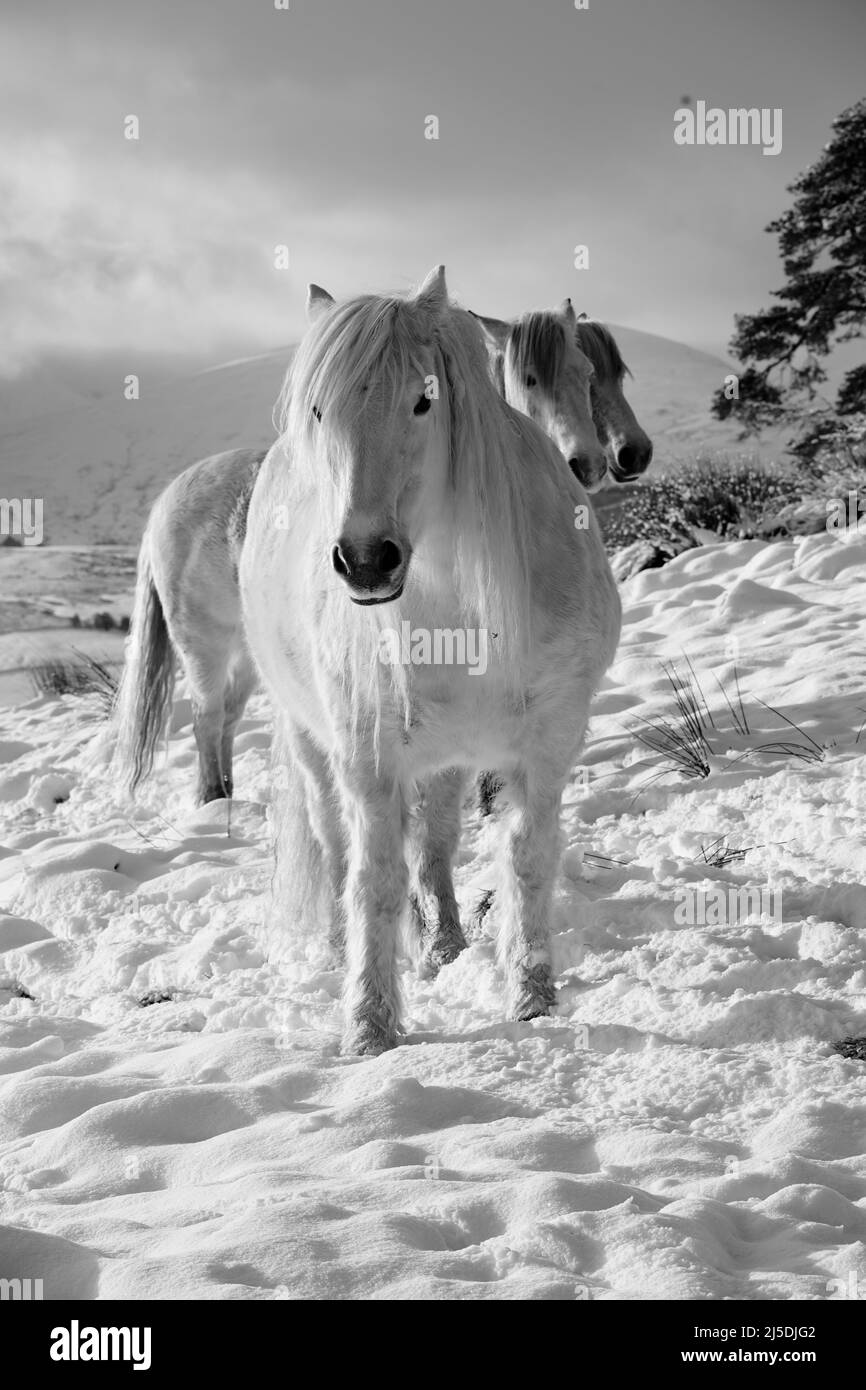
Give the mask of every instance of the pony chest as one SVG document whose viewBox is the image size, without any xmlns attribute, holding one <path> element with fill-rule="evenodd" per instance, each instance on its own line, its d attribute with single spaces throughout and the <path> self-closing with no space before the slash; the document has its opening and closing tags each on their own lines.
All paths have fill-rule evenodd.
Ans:
<svg viewBox="0 0 866 1390">
<path fill-rule="evenodd" d="M 410 685 L 410 724 L 405 741 L 422 760 L 440 764 L 446 752 L 446 760 L 482 766 L 494 751 L 511 742 L 516 736 L 519 720 L 512 698 L 494 672 L 473 676 L 467 671 L 447 671 L 428 668 L 413 673 Z"/>
</svg>

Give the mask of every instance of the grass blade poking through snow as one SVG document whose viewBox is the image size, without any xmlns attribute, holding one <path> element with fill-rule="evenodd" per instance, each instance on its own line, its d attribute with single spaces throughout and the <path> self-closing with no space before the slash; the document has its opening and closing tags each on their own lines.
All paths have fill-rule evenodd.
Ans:
<svg viewBox="0 0 866 1390">
<path fill-rule="evenodd" d="M 736 705 L 731 699 L 724 685 L 714 673 L 714 678 L 727 705 L 735 728 L 740 735 L 745 736 L 750 735 L 751 731 L 743 702 L 737 669 L 734 666 L 733 677 L 736 688 Z"/>
<path fill-rule="evenodd" d="M 824 757 L 824 749 L 802 727 L 782 713 L 762 700 L 758 699 L 758 703 L 775 715 L 808 740 L 808 745 L 792 743 L 788 744 L 778 744 L 774 746 L 783 751 L 787 751 L 807 762 L 822 762 Z M 763 745 L 764 750 L 775 745 Z"/>
<path fill-rule="evenodd" d="M 709 760 L 711 752 L 707 737 L 707 727 L 701 705 L 706 706 L 702 691 L 691 669 L 688 676 L 681 675 L 674 662 L 662 662 L 662 667 L 672 688 L 677 711 L 672 719 L 660 719 L 654 722 L 641 717 L 639 722 L 644 728 L 631 730 L 638 740 L 672 764 L 671 771 L 678 771 L 685 777 L 691 779 L 704 779 L 710 774 Z"/>
</svg>

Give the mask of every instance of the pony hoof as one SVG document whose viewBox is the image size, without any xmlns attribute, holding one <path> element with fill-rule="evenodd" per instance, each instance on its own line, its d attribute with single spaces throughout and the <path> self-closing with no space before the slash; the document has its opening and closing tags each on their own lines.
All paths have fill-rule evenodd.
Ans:
<svg viewBox="0 0 866 1390">
<path fill-rule="evenodd" d="M 514 1002 L 514 1016 L 517 1021 L 526 1022 L 538 1017 L 548 1016 L 552 1007 L 556 1004 L 556 991 L 551 978 L 549 965 L 538 965 L 526 974 L 522 980 Z"/>
<path fill-rule="evenodd" d="M 478 808 L 480 815 L 484 818 L 490 817 L 494 810 L 496 798 L 505 784 L 494 773 L 484 773 L 478 779 L 477 785 L 478 801 Z"/>
<path fill-rule="evenodd" d="M 197 806 L 204 806 L 219 800 L 229 799 L 229 794 L 224 785 L 217 783 L 199 789 L 197 796 Z"/>
<path fill-rule="evenodd" d="M 421 960 L 418 974 L 421 979 L 427 981 L 435 980 L 443 966 L 451 964 L 465 947 L 457 950 L 439 951 L 431 951 L 424 954 Z"/>
<path fill-rule="evenodd" d="M 459 925 L 455 925 L 446 933 L 442 933 L 435 938 L 425 950 L 422 957 L 422 973 L 425 978 L 435 978 L 443 966 L 453 963 L 467 946 L 467 942 Z"/>
<path fill-rule="evenodd" d="M 356 1024 L 347 1031 L 344 1037 L 341 1050 L 344 1056 L 377 1056 L 396 1047 L 397 1043 L 396 1029 L 367 1021 Z"/>
<path fill-rule="evenodd" d="M 550 1005 L 526 1006 L 526 1010 L 518 1010 L 515 1015 L 515 1020 L 519 1022 L 528 1022 L 537 1018 L 550 1016 Z"/>
</svg>

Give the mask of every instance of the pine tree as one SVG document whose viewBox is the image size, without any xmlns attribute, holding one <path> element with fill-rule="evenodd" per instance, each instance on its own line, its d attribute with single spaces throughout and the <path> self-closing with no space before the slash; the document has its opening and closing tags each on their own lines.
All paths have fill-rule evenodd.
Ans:
<svg viewBox="0 0 866 1390">
<path fill-rule="evenodd" d="M 826 378 L 823 362 L 837 344 L 864 336 L 866 329 L 866 102 L 865 98 L 843 112 L 832 124 L 833 136 L 817 161 L 794 181 L 788 191 L 794 195 L 793 206 L 765 229 L 777 235 L 786 277 L 785 286 L 772 294 L 777 303 L 753 315 L 737 315 L 730 352 L 745 368 L 738 381 L 738 399 L 727 399 L 723 387 L 714 396 L 712 410 L 716 418 L 738 418 L 746 434 L 769 424 L 800 422 L 808 410 L 808 422 L 792 443 L 793 452 L 808 457 L 831 436 L 841 433 L 849 442 L 863 439 L 866 404 L 866 364 L 846 372 L 833 411 L 814 405 L 819 388 Z"/>
</svg>

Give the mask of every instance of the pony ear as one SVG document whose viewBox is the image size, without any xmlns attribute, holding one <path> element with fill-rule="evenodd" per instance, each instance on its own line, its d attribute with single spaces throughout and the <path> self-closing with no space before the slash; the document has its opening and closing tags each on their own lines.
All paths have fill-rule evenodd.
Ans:
<svg viewBox="0 0 866 1390">
<path fill-rule="evenodd" d="M 444 311 L 448 304 L 448 294 L 445 276 L 445 267 L 440 264 L 432 269 L 428 274 L 413 298 L 413 302 L 416 306 L 425 308 L 437 315 Z"/>
<path fill-rule="evenodd" d="M 508 322 L 493 318 L 488 318 L 470 311 L 472 315 L 480 324 L 485 335 L 492 345 L 502 351 L 505 350 L 512 325 Z"/>
<path fill-rule="evenodd" d="M 576 318 L 571 299 L 567 298 L 563 300 L 558 312 L 565 320 L 567 325 L 574 326 L 576 322 Z"/>
<path fill-rule="evenodd" d="M 335 304 L 333 297 L 320 286 L 312 283 L 308 285 L 305 306 L 308 323 L 312 324 L 325 312 Z"/>
<path fill-rule="evenodd" d="M 577 317 L 577 322 L 579 323 L 587 321 L 589 317 L 586 312 L 581 312 Z"/>
</svg>

